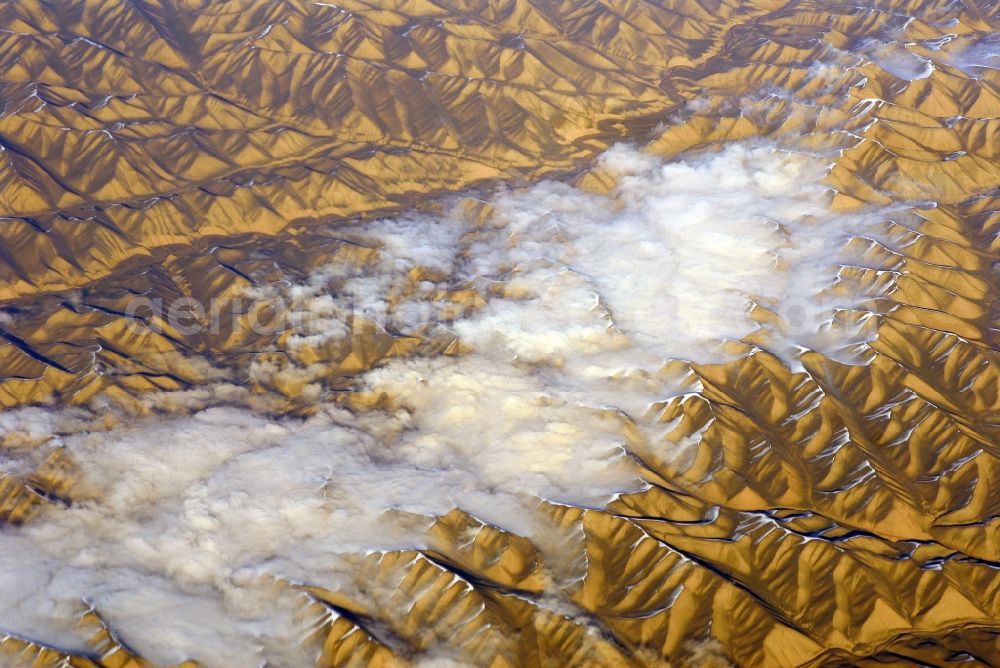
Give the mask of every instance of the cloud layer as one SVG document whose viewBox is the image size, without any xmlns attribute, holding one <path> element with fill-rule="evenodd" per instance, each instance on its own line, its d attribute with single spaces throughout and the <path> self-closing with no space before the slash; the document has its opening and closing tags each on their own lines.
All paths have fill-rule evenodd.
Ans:
<svg viewBox="0 0 1000 668">
<path fill-rule="evenodd" d="M 29 409 L 0 414 L 3 428 L 69 451 L 92 495 L 0 538 L 0 600 L 5 631 L 60 645 L 85 642 L 72 624 L 83 599 L 96 606 L 127 643 L 151 660 L 170 663 L 193 657 L 205 665 L 303 665 L 311 659 L 302 645 L 301 598 L 279 582 L 304 582 L 332 589 L 354 589 L 350 555 L 422 545 L 431 518 L 458 507 L 490 523 L 534 539 L 562 576 L 552 587 L 566 586 L 582 574 L 535 508 L 539 499 L 578 505 L 602 505 L 615 494 L 642 488 L 641 472 L 628 453 L 636 447 L 674 449 L 647 414 L 652 404 L 693 388 L 663 369 L 671 359 L 710 364 L 763 347 L 793 366 L 801 349 L 813 349 L 850 361 L 873 335 L 872 305 L 890 288 L 891 252 L 872 255 L 882 216 L 831 213 L 823 159 L 735 143 L 719 152 L 668 163 L 622 145 L 604 154 L 598 169 L 615 185 L 604 195 L 553 182 L 494 195 L 481 216 L 460 205 L 444 217 L 409 216 L 341 231 L 379 250 L 365 267 L 327 266 L 302 284 L 259 288 L 256 297 L 283 299 L 290 307 L 292 364 L 259 363 L 250 371 L 260 379 L 280 373 L 319 377 L 308 351 L 348 343 L 350 315 L 386 314 L 385 326 L 400 335 L 445 332 L 459 341 L 449 355 L 395 358 L 358 377 L 347 399 L 327 400 L 317 391 L 316 413 L 307 419 L 263 415 L 246 389 L 222 384 L 153 400 L 160 414 L 109 428 L 95 428 L 84 411 Z M 459 310 L 446 296 L 465 290 L 480 296 Z M 12 471 L 23 454 L 5 452 L 0 463 Z"/>
</svg>

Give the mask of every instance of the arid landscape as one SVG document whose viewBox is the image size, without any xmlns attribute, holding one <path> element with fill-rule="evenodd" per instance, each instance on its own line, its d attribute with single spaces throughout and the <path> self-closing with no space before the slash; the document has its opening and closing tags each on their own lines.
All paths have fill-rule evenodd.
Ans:
<svg viewBox="0 0 1000 668">
<path fill-rule="evenodd" d="M 206 667 L 1000 666 L 1000 4 L 986 0 L 336 0 L 18 0 L 0 4 L 0 666 Z"/>
</svg>

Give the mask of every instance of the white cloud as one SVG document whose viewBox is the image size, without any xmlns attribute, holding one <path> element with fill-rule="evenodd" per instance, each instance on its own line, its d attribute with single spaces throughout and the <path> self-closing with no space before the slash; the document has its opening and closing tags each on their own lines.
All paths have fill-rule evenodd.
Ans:
<svg viewBox="0 0 1000 668">
<path fill-rule="evenodd" d="M 868 56 L 882 69 L 896 77 L 908 81 L 913 81 L 928 78 L 934 71 L 933 62 L 910 51 L 904 44 L 895 41 L 883 42 L 876 40 L 871 40 L 859 46 L 860 52 Z"/>
<path fill-rule="evenodd" d="M 578 578 L 576 542 L 554 534 L 535 511 L 538 499 L 595 506 L 642 484 L 627 451 L 640 438 L 646 447 L 669 449 L 660 427 L 644 418 L 650 405 L 678 391 L 656 373 L 672 358 L 711 363 L 726 357 L 720 342 L 751 337 L 792 364 L 803 345 L 835 355 L 864 344 L 870 333 L 823 325 L 837 309 L 861 308 L 874 295 L 838 279 L 850 235 L 873 227 L 879 218 L 831 214 L 821 159 L 737 143 L 713 154 L 667 164 L 627 147 L 614 147 L 600 162 L 619 184 L 606 196 L 551 182 L 493 197 L 495 215 L 481 222 L 457 210 L 442 218 L 405 217 L 343 230 L 343 234 L 380 249 L 372 262 L 323 268 L 301 285 L 260 288 L 255 296 L 285 299 L 294 329 L 287 343 L 292 354 L 348 336 L 345 319 L 354 309 L 410 312 L 400 328 L 416 328 L 444 312 L 437 293 L 472 286 L 484 303 L 448 325 L 468 351 L 460 355 L 391 360 L 357 378 L 353 404 L 322 402 L 315 384 L 316 414 L 305 419 L 267 417 L 247 389 L 223 384 L 144 398 L 160 415 L 97 429 L 88 414 L 60 409 L 26 409 L 0 414 L 0 426 L 69 450 L 92 494 L 21 529 L 7 529 L 0 543 L 0 605 L 4 630 L 58 644 L 83 643 L 71 619 L 82 598 L 92 602 L 129 645 L 158 662 L 197 658 L 204 665 L 303 665 L 301 601 L 275 581 L 308 582 L 333 589 L 354 587 L 349 555 L 421 545 L 429 519 L 457 507 L 511 531 L 534 538 L 563 583 Z M 291 374 L 309 383 L 323 375 L 320 368 L 271 361 L 254 366 L 257 375 Z M 816 317 L 800 327 L 781 314 L 783 305 L 798 303 Z M 763 325 L 750 311 L 756 303 L 778 314 Z"/>
</svg>

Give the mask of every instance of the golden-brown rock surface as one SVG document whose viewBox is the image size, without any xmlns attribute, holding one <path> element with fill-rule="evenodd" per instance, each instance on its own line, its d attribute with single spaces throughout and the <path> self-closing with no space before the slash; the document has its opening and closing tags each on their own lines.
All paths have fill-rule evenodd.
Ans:
<svg viewBox="0 0 1000 668">
<path fill-rule="evenodd" d="M 280 365 L 292 352 L 236 323 L 190 335 L 124 315 L 132 297 L 232 299 L 252 285 L 293 279 L 329 262 L 366 264 L 366 250 L 336 238 L 337 224 L 435 204 L 440 195 L 554 176 L 600 192 L 607 180 L 592 160 L 617 140 L 649 142 L 647 151 L 669 157 L 732 140 L 760 137 L 832 156 L 836 209 L 908 202 L 915 225 L 892 231 L 908 241 L 868 364 L 850 366 L 809 351 L 796 372 L 762 348 L 731 363 L 691 366 L 701 388 L 656 407 L 675 440 L 697 443 L 675 459 L 636 447 L 650 487 L 597 509 L 537 502 L 554 527 L 579 533 L 585 578 L 556 588 L 553 567 L 532 542 L 457 509 L 433 522 L 425 548 L 357 556 L 357 580 L 396 582 L 392 599 L 358 598 L 301 583 L 277 583 L 304 593 L 303 630 L 325 666 L 406 666 L 416 651 L 439 644 L 476 666 L 722 665 L 767 666 L 1000 664 L 1000 307 L 1000 69 L 962 59 L 968 45 L 996 46 L 1000 7 L 984 0 L 868 0 L 856 3 L 769 0 L 557 1 L 533 0 L 272 2 L 185 0 L 21 0 L 0 5 L 0 405 L 8 408 L 42 402 L 82 405 L 101 394 L 138 411 L 147 392 L 197 387 L 222 374 L 239 379 L 250 360 L 270 355 Z M 30 470 L 0 474 L 0 517 L 10 526 L 60 508 L 78 494 L 71 456 L 1 433 L 4 449 L 38 449 Z M 310 352 L 327 390 L 392 355 L 459 354 L 449 341 L 392 336 L 358 324 L 353 347 Z M 29 665 L 146 666 L 92 609 L 80 619 L 95 630 L 92 654 L 69 654 L 28 637 L 0 639 L 0 658 Z M 933 68 L 908 78 L 890 57 L 865 46 L 885 36 Z M 279 379 L 258 390 L 283 398 L 282 412 L 309 413 L 298 383 Z M 446 298 L 468 306 L 478 295 L 459 291 Z M 360 406 L 379 399 L 360 395 L 344 400 Z"/>
</svg>

